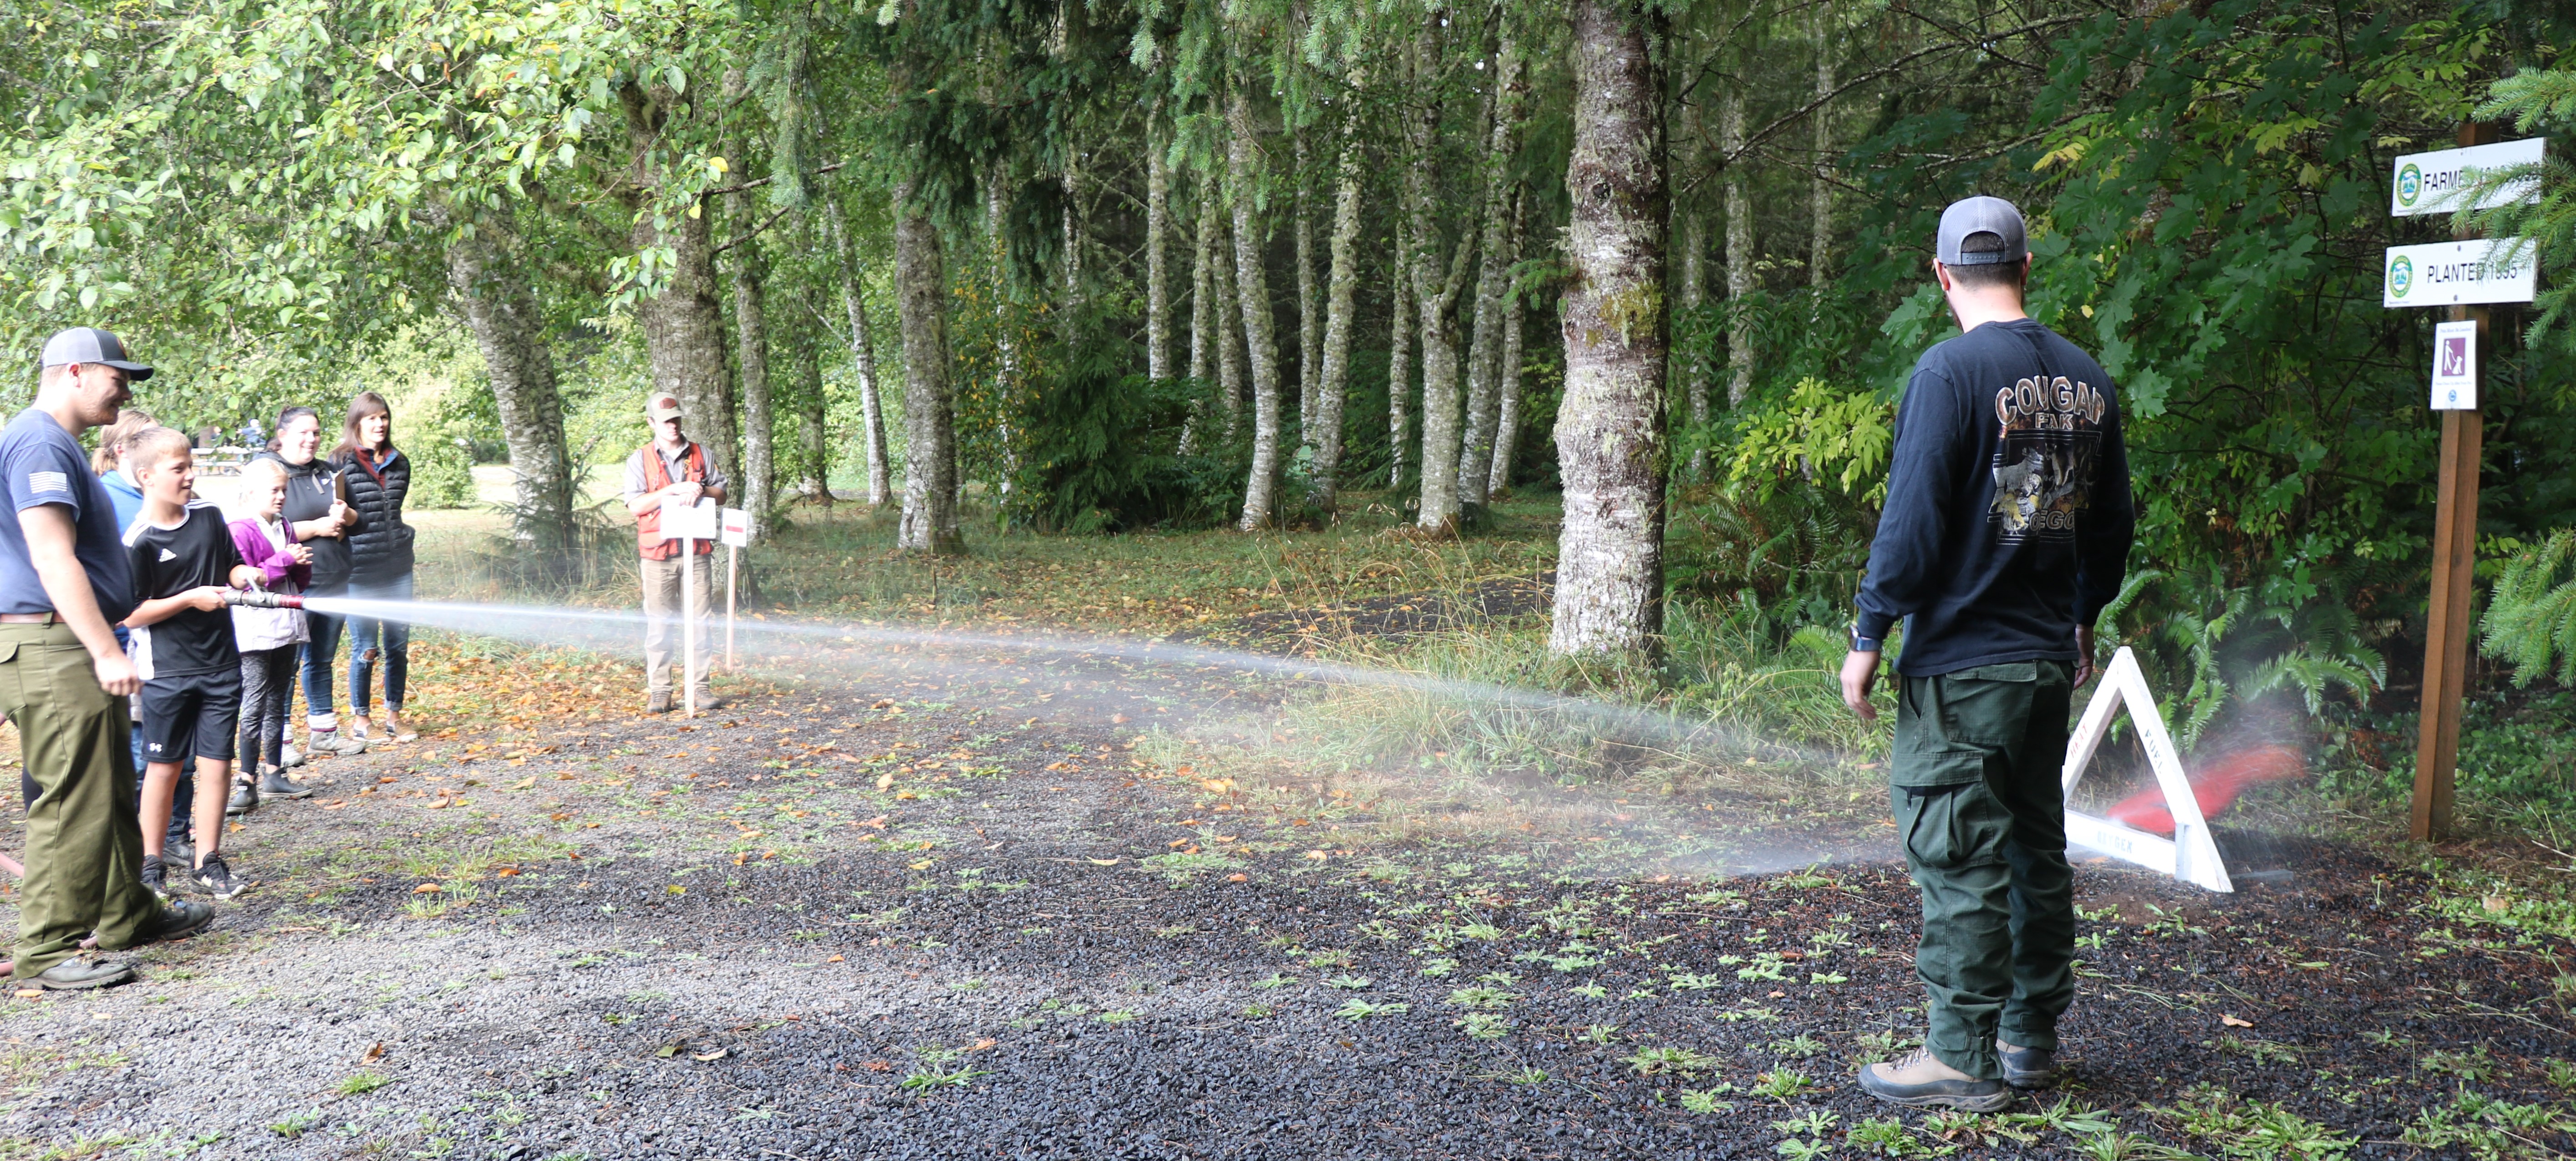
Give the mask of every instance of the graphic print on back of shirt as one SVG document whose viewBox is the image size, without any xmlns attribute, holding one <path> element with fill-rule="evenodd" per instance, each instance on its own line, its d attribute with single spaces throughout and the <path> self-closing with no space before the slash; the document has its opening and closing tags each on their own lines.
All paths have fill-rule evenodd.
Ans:
<svg viewBox="0 0 2576 1161">
<path fill-rule="evenodd" d="M 1994 486 L 1990 517 L 2000 544 L 2016 544 L 2031 541 L 2072 541 L 2078 514 L 2088 506 L 2097 471 L 2102 419 L 2109 405 L 2101 392 L 2088 383 L 2040 373 L 1996 391 L 1994 406 L 2001 432 L 1991 470 Z"/>
</svg>

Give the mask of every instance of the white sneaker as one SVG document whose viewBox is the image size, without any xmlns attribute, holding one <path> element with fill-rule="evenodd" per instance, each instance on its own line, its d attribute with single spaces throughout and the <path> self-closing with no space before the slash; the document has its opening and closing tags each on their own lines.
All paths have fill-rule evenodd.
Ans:
<svg viewBox="0 0 2576 1161">
<path fill-rule="evenodd" d="M 354 756 L 365 753 L 369 744 L 362 738 L 343 735 L 334 730 L 312 733 L 308 740 L 310 753 L 329 756 Z"/>
<path fill-rule="evenodd" d="M 306 757 L 304 753 L 290 743 L 282 746 L 281 763 L 281 768 L 296 768 L 305 765 Z"/>
</svg>

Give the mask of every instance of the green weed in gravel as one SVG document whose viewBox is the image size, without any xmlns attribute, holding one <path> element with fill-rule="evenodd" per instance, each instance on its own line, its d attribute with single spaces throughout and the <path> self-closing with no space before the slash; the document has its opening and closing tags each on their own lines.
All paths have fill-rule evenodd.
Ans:
<svg viewBox="0 0 2576 1161">
<path fill-rule="evenodd" d="M 337 1083 L 335 1090 L 344 1097 L 354 1097 L 373 1092 L 392 1083 L 392 1078 L 375 1072 L 361 1072 L 345 1078 Z"/>
<path fill-rule="evenodd" d="M 1650 1076 L 1669 1075 L 1688 1077 L 1715 1070 L 1720 1062 L 1717 1058 L 1693 1049 L 1674 1046 L 1657 1046 L 1642 1049 L 1624 1059 L 1637 1074 Z"/>
</svg>

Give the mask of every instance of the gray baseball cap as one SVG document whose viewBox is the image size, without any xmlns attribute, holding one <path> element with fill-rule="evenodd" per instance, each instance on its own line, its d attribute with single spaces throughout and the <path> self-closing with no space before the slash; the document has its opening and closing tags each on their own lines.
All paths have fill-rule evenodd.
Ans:
<svg viewBox="0 0 2576 1161">
<path fill-rule="evenodd" d="M 1954 203 L 1945 209 L 1939 224 L 1937 259 L 1948 266 L 2014 263 L 2021 261 L 2026 251 L 2025 223 L 2021 213 L 2010 201 L 1990 196 L 1974 196 Z M 1994 251 L 1962 252 L 1962 245 L 1970 236 L 1979 233 L 1994 233 L 2001 237 L 2003 245 Z"/>
<path fill-rule="evenodd" d="M 99 328 L 77 327 L 58 332 L 47 341 L 42 352 L 41 367 L 48 368 L 72 364 L 99 364 L 126 370 L 130 381 L 138 382 L 152 378 L 154 367 L 130 361 L 125 346 L 115 334 Z"/>
</svg>

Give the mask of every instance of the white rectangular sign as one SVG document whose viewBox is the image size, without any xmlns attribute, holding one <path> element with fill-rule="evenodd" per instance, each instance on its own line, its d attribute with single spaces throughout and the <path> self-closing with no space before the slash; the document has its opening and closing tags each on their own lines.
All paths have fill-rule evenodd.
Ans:
<svg viewBox="0 0 2576 1161">
<path fill-rule="evenodd" d="M 2387 248 L 2383 269 L 2383 306 L 2393 308 L 2533 301 L 2537 285 L 2536 244 L 2527 237 L 2446 242 Z"/>
<path fill-rule="evenodd" d="M 2543 159 L 2545 139 L 2533 139 L 2398 156 L 2394 163 L 2391 212 L 2395 216 L 2447 213 L 2539 200 L 2539 180 L 2536 175 L 2493 190 L 2470 206 L 2462 195 L 2496 170 L 2539 164 Z"/>
<path fill-rule="evenodd" d="M 2474 410 L 2478 408 L 2476 370 L 2477 323 L 2473 321 L 2437 322 L 2434 337 L 2430 408 L 2436 410 Z"/>
<path fill-rule="evenodd" d="M 720 543 L 737 548 L 747 546 L 751 535 L 750 519 L 746 510 L 730 508 L 721 509 Z"/>
<path fill-rule="evenodd" d="M 674 498 L 667 498 L 662 506 L 659 527 L 665 541 L 686 538 L 710 540 L 717 538 L 719 528 L 717 503 L 711 499 L 701 499 L 693 506 Z"/>
</svg>

